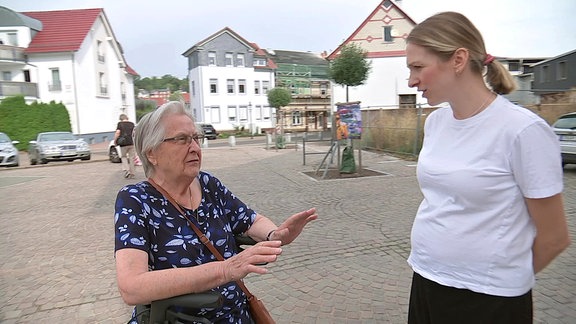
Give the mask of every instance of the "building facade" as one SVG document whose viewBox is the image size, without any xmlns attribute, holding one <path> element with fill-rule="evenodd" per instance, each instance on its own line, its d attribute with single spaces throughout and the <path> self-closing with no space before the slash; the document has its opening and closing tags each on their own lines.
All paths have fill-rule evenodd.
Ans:
<svg viewBox="0 0 576 324">
<path fill-rule="evenodd" d="M 275 109 L 269 106 L 266 93 L 275 85 L 274 67 L 273 62 L 269 61 L 265 52 L 256 45 L 247 41 L 231 29 L 227 27 L 194 45 L 182 54 L 188 61 L 188 69 L 190 101 L 190 109 L 198 122 L 211 124 L 219 131 L 239 129 L 249 130 L 253 133 L 257 133 L 264 129 L 273 128 L 276 123 Z"/>
<path fill-rule="evenodd" d="M 23 95 L 27 102 L 62 102 L 68 110 L 73 132 L 91 143 L 95 143 L 110 140 L 116 127 L 119 114 L 124 113 L 135 121 L 134 78 L 137 74 L 126 62 L 120 45 L 114 36 L 111 26 L 102 8 L 90 9 L 27 12 L 18 13 L 0 6 L 0 70 L 1 74 L 0 89 L 0 99 L 10 96 Z"/>
</svg>

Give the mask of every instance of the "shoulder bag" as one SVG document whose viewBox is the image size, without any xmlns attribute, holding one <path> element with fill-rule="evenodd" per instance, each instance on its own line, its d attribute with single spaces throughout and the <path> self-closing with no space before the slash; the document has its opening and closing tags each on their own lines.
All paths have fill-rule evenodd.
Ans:
<svg viewBox="0 0 576 324">
<path fill-rule="evenodd" d="M 271 315 L 266 308 L 262 301 L 252 294 L 247 288 L 241 279 L 236 281 L 236 282 L 248 298 L 249 310 L 253 321 L 257 324 L 275 324 L 275 322 Z M 170 202 L 182 215 L 187 221 L 190 226 L 198 236 L 201 241 L 214 255 L 219 261 L 224 261 L 224 258 L 209 240 L 194 223 L 192 223 L 180 206 L 164 189 L 149 178 L 148 181 L 153 186 L 167 198 Z"/>
</svg>

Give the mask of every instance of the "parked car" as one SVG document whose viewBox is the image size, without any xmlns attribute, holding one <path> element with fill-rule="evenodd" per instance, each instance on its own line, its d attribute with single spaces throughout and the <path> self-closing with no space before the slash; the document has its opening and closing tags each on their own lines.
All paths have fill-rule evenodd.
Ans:
<svg viewBox="0 0 576 324">
<path fill-rule="evenodd" d="M 9 136 L 4 133 L 0 132 L 0 166 L 19 166 L 19 153 L 17 149 L 14 145 L 19 144 L 19 141 L 12 141 Z"/>
<path fill-rule="evenodd" d="M 576 112 L 561 115 L 558 120 L 553 123 L 554 132 L 557 134 L 560 142 L 562 158 L 562 166 L 565 166 L 567 164 L 576 164 Z"/>
<path fill-rule="evenodd" d="M 214 127 L 210 124 L 199 124 L 199 125 L 202 130 L 204 137 L 208 139 L 216 139 L 218 135 L 218 133 Z"/>
<path fill-rule="evenodd" d="M 34 165 L 38 163 L 45 164 L 51 161 L 73 161 L 77 159 L 84 160 L 91 160 L 91 153 L 89 145 L 82 139 L 79 139 L 70 132 L 43 132 L 38 134 L 36 140 L 30 141 L 28 151 L 30 164 Z"/>
</svg>

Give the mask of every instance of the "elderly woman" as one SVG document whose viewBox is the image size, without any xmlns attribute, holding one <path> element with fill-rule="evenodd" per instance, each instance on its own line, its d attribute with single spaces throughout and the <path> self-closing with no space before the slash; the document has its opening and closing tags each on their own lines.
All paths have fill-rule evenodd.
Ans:
<svg viewBox="0 0 576 324">
<path fill-rule="evenodd" d="M 267 269 L 258 264 L 274 262 L 282 252 L 281 245 L 289 244 L 298 236 L 306 225 L 318 217 L 314 208 L 293 215 L 277 227 L 271 220 L 251 209 L 227 189 L 219 180 L 209 173 L 201 171 L 202 154 L 194 119 L 180 102 L 169 102 L 143 117 L 135 130 L 134 140 L 137 153 L 141 158 L 144 170 L 149 180 L 126 186 L 119 191 L 115 206 L 115 252 L 118 286 L 123 299 L 128 305 L 148 304 L 152 301 L 180 295 L 214 290 L 223 294 L 224 305 L 217 309 L 204 309 L 198 314 L 213 322 L 240 323 L 251 323 L 246 297 L 235 281 L 243 278 L 250 273 L 265 274 Z M 188 220 L 200 229 L 226 260 L 218 261 L 189 225 Z M 236 252 L 234 234 L 245 234 L 259 242 L 240 253 Z M 186 215 L 182 215 L 177 209 L 183 210 Z M 174 201 L 178 206 L 174 206 L 169 200 Z"/>
</svg>

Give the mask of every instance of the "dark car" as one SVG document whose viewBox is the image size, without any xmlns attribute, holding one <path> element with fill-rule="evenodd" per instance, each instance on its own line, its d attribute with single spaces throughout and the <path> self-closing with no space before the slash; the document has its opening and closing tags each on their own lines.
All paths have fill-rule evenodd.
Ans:
<svg viewBox="0 0 576 324">
<path fill-rule="evenodd" d="M 28 151 L 31 166 L 38 163 L 45 164 L 51 161 L 72 161 L 77 159 L 84 160 L 91 160 L 91 152 L 88 144 L 82 139 L 80 139 L 70 132 L 44 132 L 38 134 L 36 140 L 30 141 Z"/>
<path fill-rule="evenodd" d="M 210 124 L 199 124 L 199 125 L 202 130 L 204 137 L 208 139 L 216 139 L 218 135 L 218 133 L 214 127 Z"/>
<path fill-rule="evenodd" d="M 562 158 L 562 165 L 571 164 L 576 164 L 576 112 L 561 115 L 558 120 L 553 124 L 554 131 L 558 137 L 560 142 Z"/>
</svg>

